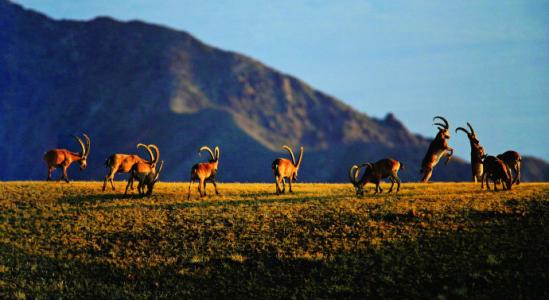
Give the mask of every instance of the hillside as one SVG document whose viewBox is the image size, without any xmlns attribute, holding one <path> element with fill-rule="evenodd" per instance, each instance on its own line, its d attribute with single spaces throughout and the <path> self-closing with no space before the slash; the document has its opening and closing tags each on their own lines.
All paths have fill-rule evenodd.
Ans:
<svg viewBox="0 0 549 300">
<path fill-rule="evenodd" d="M 101 182 L 50 183 L 26 182 L 0 182 L 0 221 L 0 260 L 0 299 L 78 298 L 95 299 L 159 298 L 166 299 L 286 299 L 290 298 L 303 299 L 530 299 L 547 298 L 549 215 L 549 183 L 526 183 L 504 192 L 481 191 L 479 186 L 469 183 L 404 184 L 399 194 L 373 195 L 371 184 L 365 197 L 356 198 L 350 184 L 296 184 L 294 194 L 274 195 L 273 184 L 219 184 L 221 195 L 199 199 L 195 189 L 189 202 L 186 196 L 187 183 L 159 183 L 151 197 L 123 197 L 120 193 L 100 192 Z"/>
<path fill-rule="evenodd" d="M 305 146 L 306 152 L 300 179 L 307 181 L 345 181 L 347 169 L 351 164 L 391 156 L 404 162 L 408 169 L 401 174 L 404 180 L 417 180 L 420 160 L 428 146 L 428 139 L 410 133 L 402 123 L 391 114 L 384 119 L 371 118 L 332 97 L 314 89 L 298 79 L 281 73 L 243 55 L 214 48 L 204 44 L 187 33 L 138 21 L 120 22 L 103 16 L 86 22 L 54 20 L 4 0 L 0 0 L 0 90 L 0 150 L 11 163 L 0 169 L 0 180 L 45 178 L 46 171 L 41 155 L 48 149 L 59 147 L 79 150 L 69 135 L 87 132 L 93 140 L 88 169 L 80 174 L 74 166 L 69 174 L 76 179 L 101 179 L 105 173 L 103 162 L 111 153 L 134 153 L 137 142 L 154 143 L 161 148 L 161 158 L 166 161 L 165 180 L 182 180 L 187 178 L 190 166 L 201 159 L 195 152 L 201 145 L 220 145 L 222 150 L 220 181 L 271 181 L 270 163 L 274 158 L 287 154 L 280 150 L 280 145 Z M 432 180 L 464 180 L 469 178 L 469 166 L 458 159 L 446 166 L 437 168 Z M 525 167 L 525 179 L 538 180 L 540 175 L 529 174 Z M 547 178 L 547 163 L 536 170 Z"/>
</svg>

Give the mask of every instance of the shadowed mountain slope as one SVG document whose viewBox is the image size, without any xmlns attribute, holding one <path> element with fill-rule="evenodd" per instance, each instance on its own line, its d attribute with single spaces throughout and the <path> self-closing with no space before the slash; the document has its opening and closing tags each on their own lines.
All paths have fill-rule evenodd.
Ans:
<svg viewBox="0 0 549 300">
<path fill-rule="evenodd" d="M 314 89 L 300 80 L 272 69 L 248 57 L 208 46 L 186 33 L 137 21 L 123 22 L 101 17 L 86 22 L 61 20 L 57 21 L 4 0 L 0 0 L 0 118 L 0 149 L 10 163 L 0 169 L 0 180 L 46 178 L 46 168 L 41 156 L 48 149 L 59 147 L 79 150 L 70 135 L 86 131 L 93 140 L 87 170 L 81 173 L 72 166 L 69 175 L 75 179 L 100 179 L 107 173 L 102 163 L 111 153 L 135 153 L 137 142 L 157 144 L 166 163 L 163 180 L 188 180 L 191 165 L 206 158 L 195 154 L 201 145 L 221 146 L 221 157 L 219 179 L 223 181 L 268 181 L 272 178 L 270 164 L 274 158 L 288 155 L 279 148 L 283 143 L 297 148 L 300 144 L 306 148 L 300 178 L 305 181 L 346 181 L 348 168 L 355 163 L 392 156 L 407 165 L 401 176 L 406 180 L 417 180 L 420 162 L 430 140 L 411 133 L 390 113 L 384 120 L 370 118 L 338 100 Z M 433 180 L 469 180 L 469 166 L 457 158 L 446 166 L 440 165 L 434 172 Z M 526 166 L 525 178 L 535 180 L 547 177 L 547 164 L 538 162 L 536 174 L 529 174 Z"/>
</svg>

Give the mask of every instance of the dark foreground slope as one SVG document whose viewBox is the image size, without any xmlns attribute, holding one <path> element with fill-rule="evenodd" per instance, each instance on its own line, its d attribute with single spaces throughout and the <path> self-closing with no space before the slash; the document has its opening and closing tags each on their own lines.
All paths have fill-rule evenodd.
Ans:
<svg viewBox="0 0 549 300">
<path fill-rule="evenodd" d="M 10 220 L 0 223 L 0 299 L 66 298 L 107 299 L 133 298 L 204 299 L 220 298 L 243 299 L 368 299 L 372 298 L 427 299 L 548 299 L 549 253 L 549 184 L 525 183 L 507 192 L 488 192 L 471 183 L 404 184 L 399 194 L 372 195 L 372 185 L 364 198 L 356 198 L 350 184 L 299 184 L 295 186 L 296 194 L 274 195 L 274 184 L 219 184 L 222 195 L 198 199 L 195 190 L 189 202 L 185 196 L 187 184 L 159 183 L 152 198 L 125 198 L 119 193 L 103 193 L 99 191 L 100 182 L 76 182 L 71 184 L 36 182 L 0 182 L 0 220 Z"/>
<path fill-rule="evenodd" d="M 428 145 L 428 140 L 410 133 L 392 114 L 381 120 L 371 118 L 293 77 L 283 74 L 245 56 L 205 45 L 187 33 L 137 21 L 121 22 L 104 17 L 85 22 L 57 21 L 4 0 L 0 1 L 0 151 L 10 163 L 0 168 L 0 179 L 43 179 L 46 173 L 42 155 L 48 149 L 58 147 L 78 149 L 69 135 L 86 132 L 93 138 L 88 170 L 81 173 L 71 169 L 70 176 L 80 179 L 99 179 L 106 173 L 102 163 L 111 152 L 134 153 L 137 142 L 156 143 L 166 164 L 164 180 L 185 180 L 192 164 L 200 160 L 195 151 L 202 145 L 220 145 L 222 150 L 220 181 L 263 181 L 271 179 L 270 162 L 284 153 L 279 149 L 282 144 L 306 146 L 301 179 L 307 181 L 328 181 L 345 180 L 347 169 L 351 164 L 391 156 L 400 160 L 408 167 L 402 174 L 404 180 L 417 180 L 420 160 Z M 463 180 L 469 177 L 468 166 L 458 159 L 436 170 L 433 180 Z M 527 175 L 531 180 L 540 179 L 537 175 Z M 540 173 L 547 174 L 545 166 Z"/>
</svg>

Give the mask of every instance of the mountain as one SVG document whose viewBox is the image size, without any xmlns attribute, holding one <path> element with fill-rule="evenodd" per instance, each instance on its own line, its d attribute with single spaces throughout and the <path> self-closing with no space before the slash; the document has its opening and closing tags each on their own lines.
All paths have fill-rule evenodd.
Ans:
<svg viewBox="0 0 549 300">
<path fill-rule="evenodd" d="M 53 19 L 5 0 L 0 0 L 0 117 L 0 150 L 7 164 L 0 168 L 0 180 L 25 179 L 45 179 L 47 170 L 41 156 L 49 149 L 59 147 L 78 151 L 78 146 L 69 135 L 85 132 L 93 139 L 87 170 L 81 172 L 72 166 L 68 175 L 75 179 L 101 179 L 107 174 L 103 162 L 111 153 L 136 153 L 135 145 L 140 142 L 157 144 L 166 163 L 162 180 L 175 181 L 187 180 L 192 164 L 207 158 L 196 155 L 201 145 L 221 146 L 219 180 L 224 181 L 272 181 L 271 162 L 277 157 L 288 155 L 279 147 L 285 143 L 297 149 L 301 144 L 306 149 L 300 175 L 302 181 L 346 181 L 349 165 L 390 156 L 402 161 L 406 167 L 401 173 L 403 180 L 418 180 L 420 162 L 429 144 L 429 139 L 413 134 L 391 113 L 383 119 L 371 118 L 336 99 L 313 88 L 296 78 L 282 73 L 246 56 L 208 46 L 187 33 L 138 21 L 122 22 L 106 17 L 100 17 L 84 22 Z M 457 157 L 446 166 L 441 164 L 435 169 L 433 180 L 467 180 L 470 176 L 469 165 Z M 547 178 L 547 163 L 535 161 L 536 173 L 529 173 L 530 160 L 525 158 L 524 179 L 537 180 Z"/>
</svg>

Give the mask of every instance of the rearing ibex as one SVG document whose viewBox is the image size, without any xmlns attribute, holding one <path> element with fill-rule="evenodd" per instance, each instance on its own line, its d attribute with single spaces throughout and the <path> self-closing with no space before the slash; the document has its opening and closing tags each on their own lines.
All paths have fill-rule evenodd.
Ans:
<svg viewBox="0 0 549 300">
<path fill-rule="evenodd" d="M 86 146 L 79 137 L 73 136 L 81 147 L 82 152 L 78 153 L 72 152 L 66 149 L 53 149 L 48 151 L 44 154 L 43 158 L 47 165 L 48 170 L 47 181 L 51 180 L 51 176 L 53 171 L 57 168 L 62 168 L 62 174 L 60 179 L 64 179 L 68 184 L 69 181 L 67 173 L 68 168 L 73 162 L 77 161 L 80 165 L 80 170 L 86 169 L 87 165 L 87 159 L 89 154 L 91 141 L 89 137 L 84 133 L 83 135 L 86 141 Z"/>
<path fill-rule="evenodd" d="M 272 169 L 275 177 L 276 190 L 276 194 L 285 193 L 285 178 L 288 178 L 289 186 L 289 192 L 292 193 L 292 181 L 297 181 L 298 172 L 300 165 L 302 161 L 304 149 L 301 146 L 298 160 L 296 162 L 294 154 L 292 150 L 289 146 L 284 145 L 282 148 L 287 150 L 291 157 L 291 161 L 287 159 L 283 158 L 278 158 L 273 161 L 272 165 Z M 282 189 L 280 189 L 279 183 L 282 182 Z"/>
<path fill-rule="evenodd" d="M 455 132 L 457 133 L 460 130 L 466 133 L 470 143 L 471 151 L 472 180 L 476 183 L 482 179 L 483 171 L 483 167 L 482 158 L 485 154 L 484 149 L 481 145 L 472 126 L 467 121 L 467 125 L 470 129 L 469 133 L 465 128 L 461 127 L 456 128 Z"/>
<path fill-rule="evenodd" d="M 422 162 L 421 168 L 420 172 L 423 174 L 422 178 L 422 182 L 428 182 L 432 175 L 433 169 L 442 157 L 445 156 L 447 157 L 445 164 L 447 164 L 453 154 L 453 148 L 449 147 L 447 140 L 450 139 L 449 127 L 448 123 L 446 119 L 440 116 L 435 116 L 432 120 L 438 119 L 442 120 L 445 124 L 439 123 L 435 123 L 432 125 L 437 125 L 439 130 L 435 138 L 431 143 L 425 156 Z"/>
</svg>

